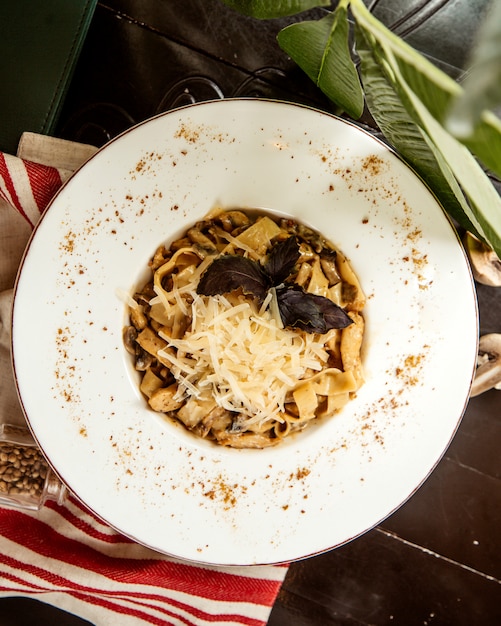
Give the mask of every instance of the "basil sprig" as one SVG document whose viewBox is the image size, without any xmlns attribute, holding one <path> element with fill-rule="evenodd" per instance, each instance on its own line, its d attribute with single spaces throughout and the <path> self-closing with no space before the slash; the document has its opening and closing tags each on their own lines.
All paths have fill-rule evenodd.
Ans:
<svg viewBox="0 0 501 626">
<path fill-rule="evenodd" d="M 465 228 L 484 241 L 501 257 L 501 199 L 490 178 L 488 170 L 501 178 L 501 120 L 493 111 L 501 102 L 501 3 L 494 2 L 483 23 L 477 45 L 473 51 L 472 68 L 463 87 L 382 24 L 367 8 L 362 0 L 340 0 L 333 12 L 323 8 L 320 19 L 297 21 L 278 32 L 278 44 L 305 72 L 335 105 L 354 119 L 361 117 L 364 103 L 388 142 L 427 183 L 447 212 Z M 296 0 L 222 0 L 228 5 L 244 14 L 263 19 L 294 15 L 315 7 L 326 7 L 326 1 Z M 354 37 L 348 36 L 352 26 Z"/>
<path fill-rule="evenodd" d="M 272 247 L 264 264 L 246 257 L 235 255 L 224 255 L 213 260 L 202 276 L 197 287 L 197 293 L 208 296 L 229 293 L 240 288 L 244 294 L 255 296 L 262 302 L 270 288 L 274 288 L 282 322 L 285 327 L 299 328 L 307 332 L 324 334 L 331 329 L 343 329 L 353 322 L 345 311 L 328 298 L 307 292 L 297 284 L 288 284 L 284 282 L 290 275 L 300 256 L 299 245 L 295 236 L 291 236 L 277 243 Z"/>
</svg>

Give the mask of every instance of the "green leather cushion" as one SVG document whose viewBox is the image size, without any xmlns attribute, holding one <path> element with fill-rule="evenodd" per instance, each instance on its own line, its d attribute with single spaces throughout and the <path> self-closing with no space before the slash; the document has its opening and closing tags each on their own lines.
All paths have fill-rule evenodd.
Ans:
<svg viewBox="0 0 501 626">
<path fill-rule="evenodd" d="M 27 131 L 50 134 L 54 129 L 75 64 L 98 0 L 1 0 L 0 5 L 0 150 L 15 153 L 22 132 Z"/>
</svg>

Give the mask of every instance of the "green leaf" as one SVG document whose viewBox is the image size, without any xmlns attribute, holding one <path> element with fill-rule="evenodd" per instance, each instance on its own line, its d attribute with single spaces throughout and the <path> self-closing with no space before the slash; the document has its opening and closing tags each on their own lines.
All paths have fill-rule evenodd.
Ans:
<svg viewBox="0 0 501 626">
<path fill-rule="evenodd" d="M 501 178 L 501 120 L 492 113 L 488 111 L 484 111 L 481 116 L 479 122 L 470 136 L 466 137 L 457 137 L 460 141 L 472 151 L 482 162 L 486 166 Z"/>
<path fill-rule="evenodd" d="M 466 78 L 462 83 L 463 91 L 453 104 L 447 120 L 449 130 L 458 137 L 467 137 L 471 135 L 479 122 L 484 110 L 494 110 L 501 102 L 501 5 L 499 1 L 493 3 L 479 30 L 470 63 L 470 68 Z"/>
<path fill-rule="evenodd" d="M 484 237 L 497 254 L 501 256 L 501 198 L 471 152 L 449 133 L 435 119 L 409 89 L 403 83 L 402 88 L 409 100 L 427 133 L 436 147 L 450 167 L 455 177 L 459 182 L 469 201 L 470 206 L 476 217 L 482 229 Z"/>
<path fill-rule="evenodd" d="M 448 113 L 455 100 L 462 97 L 463 89 L 452 79 L 383 25 L 369 12 L 360 0 L 352 0 L 351 4 L 352 12 L 358 26 L 371 35 L 374 39 L 384 44 L 386 48 L 391 50 L 398 64 L 398 69 L 408 85 L 435 118 L 448 128 Z M 484 111 L 477 120 L 477 124 L 471 136 L 457 137 L 484 165 L 501 177 L 501 121 L 492 112 Z M 497 52 L 501 55 L 501 44 Z M 497 29 L 501 28 L 498 20 Z"/>
<path fill-rule="evenodd" d="M 462 92 L 460 86 L 450 77 L 434 65 L 402 39 L 393 33 L 370 13 L 361 0 L 351 0 L 351 9 L 357 25 L 387 49 L 391 50 L 398 62 L 399 70 L 407 83 L 434 117 L 440 121 L 444 120 L 447 111 L 453 98 Z"/>
<path fill-rule="evenodd" d="M 489 111 L 479 109 L 501 96 L 500 79 L 496 76 L 496 90 L 489 92 L 488 97 L 474 114 L 475 129 L 469 137 L 455 138 L 444 127 L 452 103 L 462 98 L 463 90 L 456 82 L 378 21 L 361 0 L 340 0 L 336 10 L 320 21 L 295 24 L 279 32 L 279 44 L 286 51 L 329 98 L 355 119 L 362 113 L 363 94 L 349 48 L 347 7 L 350 6 L 357 30 L 360 49 L 362 78 L 369 108 L 387 139 L 427 182 L 448 213 L 467 228 L 488 242 L 497 254 L 501 254 L 501 199 L 474 155 L 488 168 L 501 176 L 501 121 Z M 261 17 L 277 17 L 283 11 L 312 8 L 309 3 L 224 0 L 227 4 Z M 492 31 L 497 38 L 501 29 L 498 23 Z M 495 75 L 491 67 L 491 77 Z"/>
<path fill-rule="evenodd" d="M 266 19 L 290 16 L 303 12 L 316 7 L 325 7 L 331 4 L 330 0 L 222 0 L 226 5 L 242 14 L 259 19 Z"/>
<path fill-rule="evenodd" d="M 364 98 L 357 71 L 350 54 L 349 41 L 349 26 L 346 7 L 340 4 L 337 9 L 320 20 L 314 21 L 305 21 L 288 26 L 281 31 L 278 36 L 278 42 L 281 47 L 305 72 L 309 77 L 326 95 L 330 99 L 354 119 L 359 118 L 363 112 Z"/>
<path fill-rule="evenodd" d="M 498 254 L 501 254 L 501 198 L 480 166 L 469 150 L 442 127 L 412 90 L 399 72 L 398 63 L 390 50 L 383 47 L 385 58 L 394 73 L 395 83 L 399 97 L 413 120 L 421 127 L 428 137 L 428 141 L 433 144 L 437 152 L 441 154 L 456 179 L 460 184 L 468 200 L 472 211 L 480 228 L 480 234 Z"/>
<path fill-rule="evenodd" d="M 356 32 L 357 49 L 361 63 L 360 67 L 363 84 L 366 92 L 367 106 L 386 139 L 423 179 L 434 193 L 444 209 L 466 229 L 478 235 L 480 227 L 465 198 L 452 172 L 440 153 L 436 151 L 424 132 L 414 121 L 407 112 L 390 79 L 383 69 L 385 66 L 376 55 L 377 44 L 367 32 L 357 27 Z"/>
</svg>

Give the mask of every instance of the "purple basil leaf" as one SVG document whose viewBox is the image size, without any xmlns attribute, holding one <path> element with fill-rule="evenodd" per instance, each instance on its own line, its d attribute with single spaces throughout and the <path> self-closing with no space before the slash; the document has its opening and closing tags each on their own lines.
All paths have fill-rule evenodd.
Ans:
<svg viewBox="0 0 501 626">
<path fill-rule="evenodd" d="M 197 289 L 197 294 L 208 295 L 214 295 L 228 293 L 239 288 L 243 289 L 244 293 L 253 295 L 257 297 L 261 300 L 265 298 L 269 285 L 269 279 L 263 271 L 259 263 L 248 258 L 235 255 L 225 255 L 214 260 L 203 274 L 199 282 Z"/>
<path fill-rule="evenodd" d="M 306 292 L 298 285 L 288 287 L 280 287 L 276 289 L 277 300 L 280 313 L 284 326 L 299 328 L 307 332 L 324 334 L 331 329 L 343 329 L 352 323 L 351 319 L 343 309 L 326 297 Z"/>
<path fill-rule="evenodd" d="M 295 236 L 291 236 L 286 239 L 275 244 L 270 251 L 267 261 L 264 265 L 264 269 L 269 276 L 272 284 L 276 286 L 285 281 L 292 271 L 300 256 L 299 245 Z"/>
</svg>

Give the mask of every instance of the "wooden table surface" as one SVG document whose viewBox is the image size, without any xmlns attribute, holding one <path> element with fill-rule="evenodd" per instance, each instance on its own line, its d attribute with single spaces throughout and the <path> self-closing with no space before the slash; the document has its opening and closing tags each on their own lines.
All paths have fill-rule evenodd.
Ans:
<svg viewBox="0 0 501 626">
<path fill-rule="evenodd" d="M 470 401 L 458 431 L 440 463 L 418 491 L 400 509 L 374 529 L 343 547 L 291 565 L 269 620 L 269 626 L 367 625 L 494 626 L 501 623 L 501 460 L 501 391 L 492 390 Z M 157 113 L 194 101 L 235 96 L 268 97 L 306 103 L 329 111 L 329 104 L 309 81 L 278 47 L 274 37 L 285 21 L 260 22 L 237 15 L 218 0 L 103 0 L 98 6 L 66 100 L 57 135 L 99 146 L 126 128 Z M 394 30 L 434 58 L 438 64 L 456 78 L 465 64 L 473 34 L 486 4 L 485 0 L 444 1 L 378 0 L 365 2 Z M 65 626 L 88 623 L 31 600 L 13 598 L 0 601 L 0 626 L 56 623 Z M 501 289 L 477 285 L 481 334 L 501 331 Z M 318 9 L 311 16 L 322 15 Z"/>
</svg>

